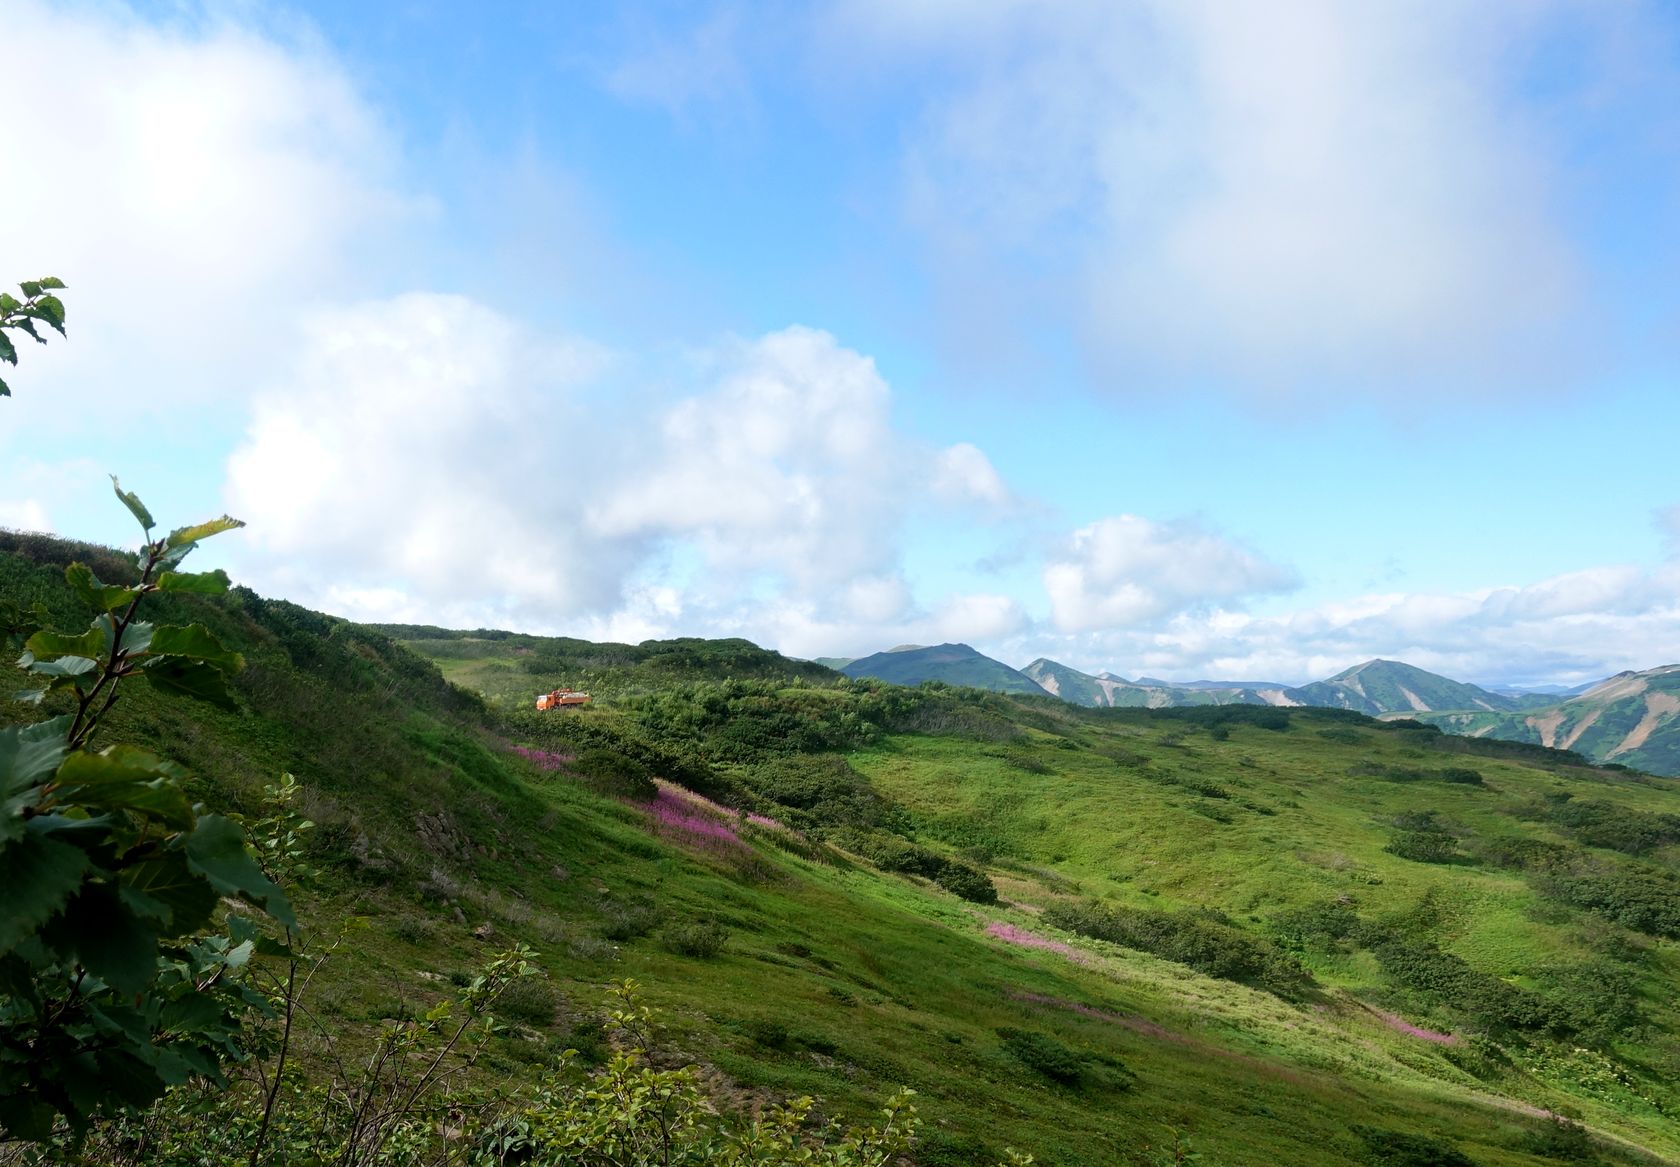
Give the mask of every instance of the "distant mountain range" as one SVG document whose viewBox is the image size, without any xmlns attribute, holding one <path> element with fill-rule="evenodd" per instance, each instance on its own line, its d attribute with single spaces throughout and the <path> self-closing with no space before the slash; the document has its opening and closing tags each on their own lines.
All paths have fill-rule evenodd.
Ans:
<svg viewBox="0 0 1680 1167">
<path fill-rule="evenodd" d="M 1458 712 L 1446 711 L 1418 716 L 1452 733 L 1513 740 L 1573 750 L 1599 762 L 1619 763 L 1658 774 L 1680 775 L 1680 665 L 1669 665 L 1641 672 L 1623 672 L 1595 685 L 1582 694 L 1519 713 Z"/>
<path fill-rule="evenodd" d="M 1004 692 L 1046 695 L 1089 707 L 1162 708 L 1226 704 L 1343 708 L 1378 717 L 1412 717 L 1461 735 L 1485 736 L 1574 750 L 1595 761 L 1620 763 L 1657 774 L 1680 774 L 1680 665 L 1620 674 L 1604 681 L 1557 692 L 1488 689 L 1444 677 L 1399 661 L 1371 660 L 1321 681 L 1295 687 L 1275 683 L 1203 681 L 1176 683 L 1143 676 L 1134 682 L 1109 672 L 1093 675 L 1042 657 L 1018 671 L 961 643 L 930 647 L 906 646 L 847 662 L 840 671 L 854 677 L 875 677 L 908 686 L 931 680 Z"/>
<path fill-rule="evenodd" d="M 928 680 L 939 680 L 950 684 L 1005 692 L 1044 695 L 1046 691 L 1022 673 L 980 653 L 966 644 L 944 644 L 931 647 L 905 646 L 852 661 L 838 671 L 852 677 L 873 677 L 899 684 L 916 685 Z"/>
</svg>

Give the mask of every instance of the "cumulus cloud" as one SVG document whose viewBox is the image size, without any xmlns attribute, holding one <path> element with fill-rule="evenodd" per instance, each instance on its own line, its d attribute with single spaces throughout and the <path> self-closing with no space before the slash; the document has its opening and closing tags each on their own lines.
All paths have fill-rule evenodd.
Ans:
<svg viewBox="0 0 1680 1167">
<path fill-rule="evenodd" d="M 165 415 L 190 402 L 218 421 L 237 419 L 253 378 L 289 344 L 294 305 L 346 280 L 362 249 L 358 241 L 387 221 L 405 221 L 415 205 L 394 194 L 395 154 L 384 126 L 333 59 L 309 43 L 286 43 L 212 16 L 149 24 L 120 4 L 60 5 L 23 0 L 7 5 L 0 68 L 11 92 L 39 97 L 34 115 L 12 119 L 6 133 L 10 171 L 0 236 L 11 278 L 53 273 L 67 280 L 73 343 L 34 353 L 28 389 L 9 404 L 14 420 L 37 430 L 64 422 L 66 398 L 89 410 L 120 399 L 128 409 Z M 186 433 L 163 430 L 155 440 L 185 442 Z"/>
<path fill-rule="evenodd" d="M 1012 664 L 1043 654 L 1091 671 L 1111 670 L 1125 676 L 1153 675 L 1182 680 L 1202 678 L 1268 680 L 1294 685 L 1322 678 L 1373 657 L 1396 658 L 1451 677 L 1488 684 L 1577 683 L 1627 669 L 1643 669 L 1680 660 L 1680 568 L 1671 565 L 1652 571 L 1612 566 L 1571 573 L 1522 586 L 1462 592 L 1372 594 L 1264 616 L 1226 609 L 1182 612 L 1154 626 L 1099 630 L 1076 635 L 1044 629 L 1015 638 L 1003 648 Z"/>
<path fill-rule="evenodd" d="M 736 573 L 767 570 L 810 587 L 828 587 L 890 568 L 897 555 L 896 524 L 911 458 L 889 422 L 889 389 L 870 359 L 844 347 L 827 332 L 794 326 L 753 341 L 729 344 L 718 355 L 719 383 L 668 408 L 637 456 L 637 473 L 588 508 L 590 527 L 610 537 L 637 535 L 694 540 L 712 567 Z"/>
<path fill-rule="evenodd" d="M 912 91 L 923 104 L 904 158 L 909 212 L 928 234 L 954 306 L 978 344 L 1003 315 L 1029 313 L 1032 300 L 1083 316 L 1092 352 L 1123 383 L 1147 387 L 1163 376 L 1215 378 L 1265 394 L 1407 389 L 1410 394 L 1531 387 L 1575 366 L 1593 340 L 1587 272 L 1566 212 L 1549 193 L 1567 188 L 1570 135 L 1607 117 L 1625 57 L 1601 48 L 1641 21 L 1637 11 L 1509 3 L 1433 6 L 1305 0 L 1277 3 L 1162 0 L 985 6 L 852 0 L 833 6 L 838 35 L 829 55 L 894 53 L 903 70 L 939 78 Z M 1533 103 L 1533 62 L 1564 43 L 1577 76 L 1563 84 L 1554 69 L 1544 105 Z"/>
<path fill-rule="evenodd" d="M 916 637 L 975 639 L 1011 634 L 1025 622 L 1019 604 L 999 596 L 961 596 L 920 604 L 898 568 L 905 516 L 926 494 L 931 452 L 900 438 L 890 425 L 890 390 L 870 360 L 823 332 L 799 327 L 721 345 L 690 367 L 691 391 L 672 400 L 632 395 L 630 408 L 612 409 L 610 386 L 633 373 L 588 343 L 541 339 L 503 315 L 462 296 L 412 294 L 316 314 L 292 363 L 265 391 L 227 468 L 227 506 L 250 523 L 241 570 L 261 588 L 362 619 L 504 626 L 613 640 L 682 634 L 741 635 L 811 656 Z"/>
<path fill-rule="evenodd" d="M 1077 530 L 1042 572 L 1055 627 L 1065 632 L 1082 632 L 1147 624 L 1177 612 L 1253 595 L 1286 590 L 1296 584 L 1292 573 L 1249 550 L 1191 522 L 1159 523 L 1132 514 L 1103 519 Z"/>
<path fill-rule="evenodd" d="M 997 507 L 1009 504 L 1012 497 L 1003 480 L 983 451 L 969 443 L 958 443 L 939 452 L 934 465 L 931 487 L 936 497 L 953 502 L 972 502 Z"/>
<path fill-rule="evenodd" d="M 636 550 L 633 541 L 592 531 L 580 520 L 605 454 L 589 431 L 574 395 L 598 370 L 602 356 L 587 345 L 538 341 L 506 318 L 462 297 L 414 294 L 317 315 L 309 324 L 297 363 L 259 399 L 245 440 L 227 462 L 227 505 L 249 522 L 250 569 L 266 587 L 307 602 L 332 596 L 358 614 L 431 603 L 475 612 L 479 622 L 496 617 L 553 618 L 613 606 Z"/>
</svg>

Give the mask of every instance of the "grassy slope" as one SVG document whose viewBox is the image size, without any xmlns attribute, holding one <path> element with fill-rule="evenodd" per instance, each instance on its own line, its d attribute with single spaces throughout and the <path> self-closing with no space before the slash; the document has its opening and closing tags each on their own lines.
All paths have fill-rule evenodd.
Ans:
<svg viewBox="0 0 1680 1167">
<path fill-rule="evenodd" d="M 549 1044 L 584 1044 L 604 983 L 634 974 L 666 1010 L 673 1048 L 716 1065 L 742 1093 L 811 1091 L 856 1114 L 900 1081 L 923 1092 L 923 1163 L 970 1163 L 1010 1142 L 1054 1165 L 1133 1161 L 1171 1125 L 1186 1128 L 1211 1164 L 1362 1162 L 1357 1122 L 1454 1141 L 1482 1165 L 1544 1163 L 1516 1148 L 1532 1123 L 1511 1106 L 1574 1101 L 1598 1128 L 1676 1157 L 1680 1142 L 1648 1108 L 1610 1092 L 1609 1100 L 1513 1069 L 1478 1083 L 1435 1046 L 1397 1032 L 1336 987 L 1369 985 L 1369 970 L 1325 957 L 1315 970 L 1332 991 L 1297 1005 L 1153 957 L 1066 937 L 1079 959 L 1008 945 L 983 934 L 988 920 L 1034 928 L 1032 908 L 1075 887 L 1138 902 L 1210 902 L 1253 915 L 1351 888 L 1369 908 L 1406 904 L 1436 881 L 1476 889 L 1443 926 L 1456 948 L 1495 965 L 1577 948 L 1572 921 L 1529 921 L 1522 885 L 1490 874 L 1407 864 L 1382 853 L 1374 819 L 1415 790 L 1341 775 L 1368 754 L 1405 756 L 1407 737 L 1361 727 L 1359 740 L 1328 740 L 1309 716 L 1280 733 L 1238 726 L 1223 740 L 1147 714 L 1078 714 L 991 698 L 1023 736 L 888 734 L 854 755 L 854 763 L 912 809 L 923 841 L 990 845 L 1010 907 L 975 907 L 917 881 L 799 857 L 763 834 L 748 853 L 699 850 L 653 835 L 643 812 L 510 755 L 504 733 L 525 726 L 534 745 L 550 725 L 611 727 L 629 718 L 612 694 L 680 687 L 672 678 L 714 668 L 704 645 L 612 663 L 576 642 L 419 640 L 457 677 L 481 679 L 513 709 L 544 688 L 584 682 L 602 694 L 600 706 L 545 723 L 530 713 L 505 721 L 447 686 L 426 661 L 369 631 L 243 594 L 224 604 L 182 603 L 248 654 L 239 689 L 251 710 L 237 717 L 136 693 L 119 705 L 108 739 L 150 741 L 193 768 L 207 802 L 251 806 L 257 786 L 288 768 L 305 783 L 323 880 L 306 897 L 323 934 L 353 915 L 368 922 L 315 989 L 317 1009 L 337 1026 L 370 1025 L 436 993 L 429 976 L 472 966 L 486 949 L 475 927 L 534 943 L 566 999 Z M 1673 806 L 1670 789 L 1487 763 L 1490 791 L 1429 790 L 1431 802 L 1477 826 L 1492 800 L 1562 783 L 1646 807 Z M 725 953 L 707 962 L 673 954 L 649 938 L 609 941 L 609 922 L 643 903 L 665 920 L 715 916 L 733 931 Z M 1125 1067 L 1071 1088 L 1040 1078 L 1003 1050 L 996 1028 L 1024 1028 Z M 66 627 L 77 623 L 51 569 L 0 555 L 0 589 L 55 604 Z M 1671 1037 L 1674 950 L 1663 942 L 1647 956 L 1652 1013 Z M 1206 800 L 1160 778 L 1213 773 L 1232 789 L 1229 824 L 1196 813 Z M 490 1068 L 524 1076 L 549 1047 L 511 1039 L 494 1049 Z M 782 664 L 726 647 L 732 666 L 774 675 Z M 543 675 L 524 664 L 532 657 L 562 660 L 568 671 Z"/>
</svg>

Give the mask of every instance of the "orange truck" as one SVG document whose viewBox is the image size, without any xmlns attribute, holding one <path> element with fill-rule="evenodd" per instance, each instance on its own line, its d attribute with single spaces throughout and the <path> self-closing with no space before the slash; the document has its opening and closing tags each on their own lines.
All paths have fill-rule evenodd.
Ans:
<svg viewBox="0 0 1680 1167">
<path fill-rule="evenodd" d="M 548 710 L 570 706 L 578 706 L 590 703 L 590 693 L 564 688 L 537 696 L 535 705 L 538 710 Z"/>
</svg>

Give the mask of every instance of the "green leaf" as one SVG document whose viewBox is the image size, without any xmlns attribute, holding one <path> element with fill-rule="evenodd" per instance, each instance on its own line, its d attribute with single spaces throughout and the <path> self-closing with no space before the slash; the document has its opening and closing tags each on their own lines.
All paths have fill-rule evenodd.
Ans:
<svg viewBox="0 0 1680 1167">
<path fill-rule="evenodd" d="M 126 906 L 115 888 L 105 883 L 88 883 L 69 903 L 50 929 L 58 945 L 73 949 L 86 969 L 122 994 L 141 993 L 157 974 L 157 934 Z"/>
<path fill-rule="evenodd" d="M 231 712 L 238 712 L 239 707 L 226 686 L 225 674 L 219 669 L 210 665 L 193 662 L 177 656 L 161 656 L 145 661 L 142 673 L 151 684 L 162 692 L 203 700 Z"/>
<path fill-rule="evenodd" d="M 81 634 L 74 635 L 44 631 L 35 632 L 25 643 L 25 648 L 39 658 L 64 656 L 97 657 L 106 650 L 106 636 L 96 626 Z"/>
<path fill-rule="evenodd" d="M 138 747 L 117 744 L 97 754 L 81 751 L 71 754 L 58 769 L 57 778 L 61 788 L 74 788 L 74 801 L 93 810 L 129 809 L 145 814 L 176 830 L 189 830 L 195 822 L 191 802 L 175 781 L 186 776 L 185 770 Z"/>
<path fill-rule="evenodd" d="M 262 871 L 247 847 L 244 834 L 236 824 L 222 815 L 202 815 L 185 843 L 191 868 L 205 876 L 218 891 L 225 895 L 240 895 L 262 906 L 272 918 L 289 927 L 296 927 L 296 919 L 284 894 Z"/>
<path fill-rule="evenodd" d="M 208 628 L 201 623 L 185 626 L 164 626 L 156 628 L 152 635 L 148 649 L 151 654 L 179 656 L 227 670 L 236 670 L 243 667 L 243 656 L 225 648 Z"/>
<path fill-rule="evenodd" d="M 155 521 L 150 513 L 133 492 L 124 492 L 121 488 L 117 476 L 111 475 L 113 489 L 117 496 L 140 523 L 149 536 L 149 532 L 155 525 Z"/>
<path fill-rule="evenodd" d="M 14 1137 L 29 1141 L 44 1143 L 52 1137 L 56 1111 L 51 1105 L 37 1100 L 32 1096 L 0 1096 L 0 1128 Z"/>
<path fill-rule="evenodd" d="M 123 744 L 109 747 L 98 753 L 78 751 L 69 755 L 60 765 L 57 772 L 59 782 L 65 785 L 92 786 L 110 782 L 126 782 L 159 778 L 180 779 L 187 777 L 187 770 L 140 747 Z"/>
<path fill-rule="evenodd" d="M 244 527 L 246 524 L 242 521 L 225 515 L 203 523 L 177 529 L 168 536 L 167 542 L 170 547 L 175 547 L 193 544 L 205 538 L 230 530 Z"/>
<path fill-rule="evenodd" d="M 98 666 L 98 662 L 90 658 L 75 656 L 65 656 L 53 661 L 36 661 L 31 653 L 25 653 L 19 661 L 19 666 L 39 675 L 58 678 L 71 678 L 83 676 L 95 670 Z"/>
<path fill-rule="evenodd" d="M 15 366 L 17 362 L 17 356 L 15 346 L 2 330 L 0 333 L 0 359 Z"/>
<path fill-rule="evenodd" d="M 33 299 L 41 295 L 43 290 L 42 284 L 37 281 L 24 281 L 20 283 L 20 287 L 27 298 Z"/>
<path fill-rule="evenodd" d="M 58 297 L 50 295 L 42 295 L 33 306 L 33 314 L 53 328 L 62 336 L 66 335 L 64 327 L 65 313 L 64 305 Z"/>
<path fill-rule="evenodd" d="M 205 877 L 193 871 L 183 851 L 171 851 L 126 868 L 122 872 L 121 885 L 125 895 L 143 898 L 146 908 L 156 915 L 161 910 L 162 935 L 169 937 L 187 935 L 200 929 L 211 919 L 218 900 L 216 890 Z M 143 906 L 131 899 L 138 911 Z"/>
<path fill-rule="evenodd" d="M 22 306 L 20 301 L 8 293 L 0 292 L 0 316 L 8 313 Z"/>
<path fill-rule="evenodd" d="M 88 566 L 80 563 L 72 563 L 66 570 L 66 578 L 83 603 L 97 611 L 108 612 L 129 603 L 140 594 L 138 589 L 102 583 Z"/>
<path fill-rule="evenodd" d="M 0 379 L 0 396 L 12 396 L 9 387 L 3 379 Z"/>
<path fill-rule="evenodd" d="M 222 569 L 202 573 L 164 572 L 158 579 L 159 590 L 193 594 L 216 595 L 224 594 L 230 586 L 230 579 Z"/>
<path fill-rule="evenodd" d="M 48 276 L 41 278 L 35 282 L 41 289 L 56 290 L 66 290 L 66 285 L 60 278 Z"/>
<path fill-rule="evenodd" d="M 0 730 L 0 846 L 24 833 L 30 822 L 23 817 L 24 811 L 38 802 L 37 788 L 46 783 L 57 769 L 68 749 L 67 735 L 71 719 L 68 715 L 33 725 Z"/>
<path fill-rule="evenodd" d="M 47 694 L 47 689 L 26 689 L 14 691 L 12 699 L 16 702 L 28 704 L 39 705 Z"/>
<path fill-rule="evenodd" d="M 0 729 L 0 797 L 8 797 L 41 784 L 57 770 L 68 750 L 67 738 L 72 718 L 66 715 L 31 725 Z"/>
<path fill-rule="evenodd" d="M 0 886 L 6 889 L 6 910 L 0 914 L 0 955 L 9 952 L 24 939 L 32 935 L 56 913 L 82 884 L 90 865 L 87 855 L 79 848 L 32 833 L 0 844 Z"/>
</svg>

